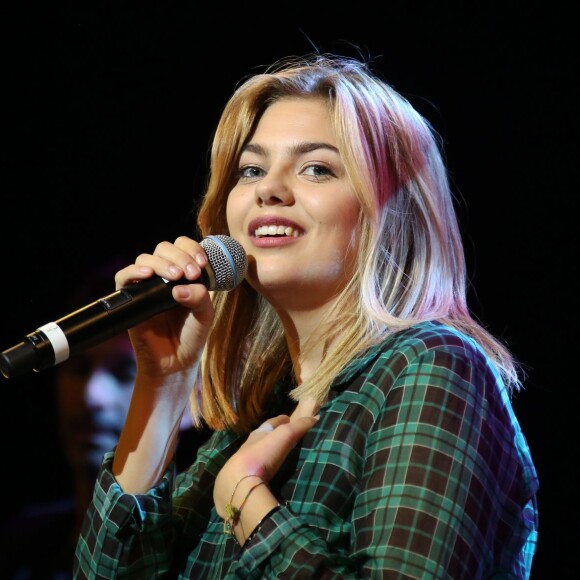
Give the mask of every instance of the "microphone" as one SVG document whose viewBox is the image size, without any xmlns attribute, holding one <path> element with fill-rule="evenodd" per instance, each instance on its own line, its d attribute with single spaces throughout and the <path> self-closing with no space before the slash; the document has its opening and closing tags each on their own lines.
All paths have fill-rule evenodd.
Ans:
<svg viewBox="0 0 580 580">
<path fill-rule="evenodd" d="M 173 286 L 185 283 L 201 283 L 211 291 L 231 291 L 245 278 L 247 270 L 247 258 L 244 248 L 233 238 L 223 235 L 210 235 L 200 242 L 208 258 L 208 266 L 202 270 L 202 276 L 194 281 L 185 280 L 169 281 L 157 276 L 128 285 L 73 312 L 56 321 L 45 324 L 26 336 L 23 341 L 0 354 L 0 371 L 7 379 L 33 371 L 37 372 L 63 362 L 75 354 L 98 344 L 160 313 L 179 305 L 172 297 L 171 290 Z"/>
</svg>

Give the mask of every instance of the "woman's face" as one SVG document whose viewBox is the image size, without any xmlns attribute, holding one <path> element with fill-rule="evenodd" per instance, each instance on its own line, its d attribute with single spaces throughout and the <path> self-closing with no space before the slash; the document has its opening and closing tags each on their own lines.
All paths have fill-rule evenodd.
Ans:
<svg viewBox="0 0 580 580">
<path fill-rule="evenodd" d="M 352 277 L 358 237 L 359 204 L 346 173 L 340 154 L 326 103 L 320 99 L 285 98 L 271 105 L 264 113 L 240 157 L 238 179 L 227 200 L 227 218 L 230 234 L 243 245 L 248 255 L 250 266 L 247 278 L 250 284 L 271 301 L 283 307 L 302 309 L 314 308 L 327 302 L 339 292 Z"/>
</svg>

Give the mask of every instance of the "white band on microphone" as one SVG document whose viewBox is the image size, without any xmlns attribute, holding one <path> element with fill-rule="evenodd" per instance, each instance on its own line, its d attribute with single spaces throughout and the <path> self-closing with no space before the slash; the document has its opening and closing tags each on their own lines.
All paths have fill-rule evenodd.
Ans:
<svg viewBox="0 0 580 580">
<path fill-rule="evenodd" d="M 50 322 L 38 328 L 38 331 L 42 332 L 50 342 L 54 351 L 55 365 L 68 359 L 70 355 L 69 345 L 66 336 L 60 327 L 55 322 Z"/>
</svg>

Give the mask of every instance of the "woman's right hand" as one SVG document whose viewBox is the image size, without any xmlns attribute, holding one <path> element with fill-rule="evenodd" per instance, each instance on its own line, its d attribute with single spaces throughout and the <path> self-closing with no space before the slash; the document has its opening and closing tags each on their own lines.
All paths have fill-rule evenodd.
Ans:
<svg viewBox="0 0 580 580">
<path fill-rule="evenodd" d="M 159 377 L 177 373 L 188 373 L 198 362 L 206 341 L 208 332 L 213 320 L 214 311 L 209 292 L 202 283 L 192 283 L 199 278 L 203 268 L 209 263 L 202 245 L 188 237 L 180 236 L 172 243 L 164 241 L 158 244 L 153 254 L 142 254 L 137 257 L 135 263 L 119 271 L 114 278 L 117 289 L 148 278 L 155 274 L 171 281 L 183 280 L 183 285 L 175 286 L 172 290 L 173 297 L 183 308 L 171 309 L 135 326 L 129 332 L 138 362 L 139 373 Z"/>
</svg>

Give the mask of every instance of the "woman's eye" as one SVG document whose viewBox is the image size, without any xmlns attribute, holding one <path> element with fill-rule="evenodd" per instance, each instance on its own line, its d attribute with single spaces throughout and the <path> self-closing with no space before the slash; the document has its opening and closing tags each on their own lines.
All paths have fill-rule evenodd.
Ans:
<svg viewBox="0 0 580 580">
<path fill-rule="evenodd" d="M 304 174 L 314 178 L 318 180 L 323 180 L 323 179 L 335 176 L 334 172 L 330 168 L 325 165 L 318 164 L 314 164 L 306 167 L 303 171 Z"/>
<path fill-rule="evenodd" d="M 254 179 L 260 177 L 264 174 L 263 170 L 257 166 L 248 165 L 238 169 L 238 179 Z"/>
</svg>

